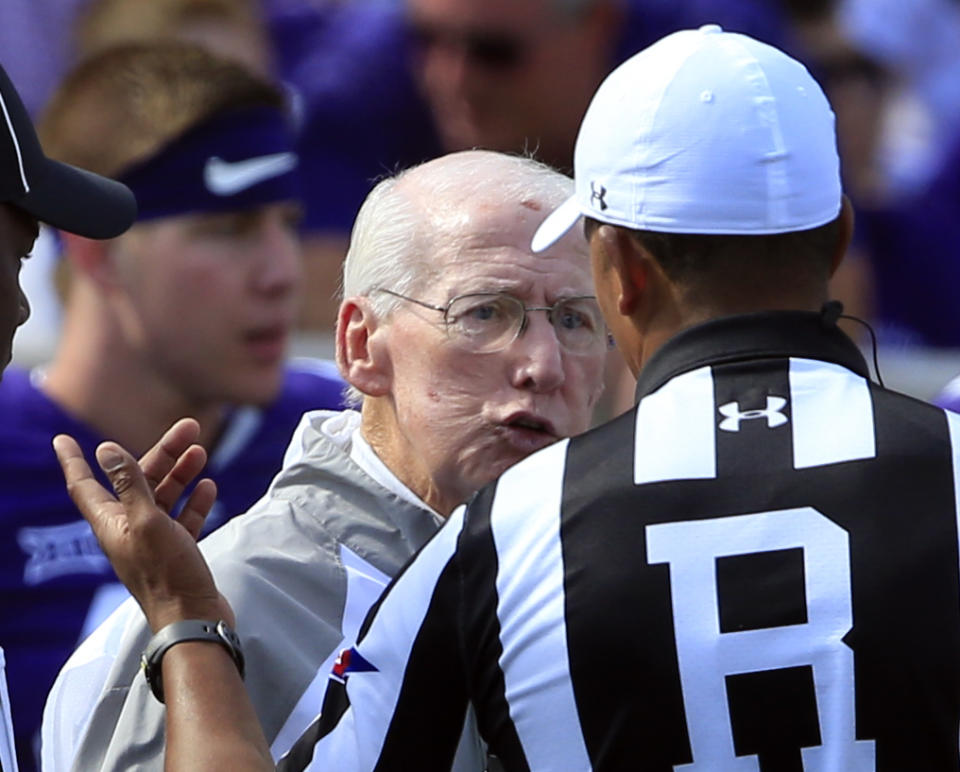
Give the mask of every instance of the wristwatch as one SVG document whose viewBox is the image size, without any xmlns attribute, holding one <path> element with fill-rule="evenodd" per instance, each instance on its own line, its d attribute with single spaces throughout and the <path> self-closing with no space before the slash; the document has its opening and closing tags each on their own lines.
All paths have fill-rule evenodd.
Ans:
<svg viewBox="0 0 960 772">
<path fill-rule="evenodd" d="M 141 667 L 153 694 L 162 704 L 164 700 L 161 669 L 163 656 L 173 646 L 179 643 L 191 641 L 206 641 L 218 643 L 226 649 L 236 665 L 241 677 L 244 677 L 244 658 L 239 637 L 223 620 L 216 622 L 204 620 L 183 620 L 166 626 L 152 638 L 141 656 Z"/>
</svg>

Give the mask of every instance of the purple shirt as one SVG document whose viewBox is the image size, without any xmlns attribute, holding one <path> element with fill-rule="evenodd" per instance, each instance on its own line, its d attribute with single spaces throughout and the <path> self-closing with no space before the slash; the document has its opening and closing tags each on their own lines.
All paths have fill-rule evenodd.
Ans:
<svg viewBox="0 0 960 772">
<path fill-rule="evenodd" d="M 91 531 L 70 500 L 51 445 L 52 436 L 62 432 L 73 435 L 89 460 L 103 438 L 60 408 L 32 383 L 29 372 L 9 367 L 0 383 L 0 554 L 0 636 L 7 660 L 7 673 L 20 766 L 24 772 L 35 769 L 32 745 L 39 730 L 44 700 L 60 668 L 82 638 L 118 601 L 116 578 Z M 281 464 L 286 446 L 302 414 L 310 409 L 341 409 L 344 384 L 330 363 L 322 362 L 319 367 L 290 367 L 280 396 L 266 408 L 239 408 L 233 411 L 204 473 L 217 483 L 218 500 L 208 519 L 206 531 L 247 510 L 264 493 Z M 110 487 L 97 469 L 101 483 Z"/>
</svg>

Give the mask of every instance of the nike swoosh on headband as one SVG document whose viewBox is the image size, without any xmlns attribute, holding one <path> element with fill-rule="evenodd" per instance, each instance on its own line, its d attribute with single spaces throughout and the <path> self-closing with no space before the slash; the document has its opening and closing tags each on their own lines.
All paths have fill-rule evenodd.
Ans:
<svg viewBox="0 0 960 772">
<path fill-rule="evenodd" d="M 297 166 L 298 158 L 294 152 L 284 152 L 232 162 L 228 162 L 216 156 L 209 157 L 204 167 L 204 183 L 211 193 L 222 196 L 231 196 L 265 180 L 285 174 Z"/>
</svg>

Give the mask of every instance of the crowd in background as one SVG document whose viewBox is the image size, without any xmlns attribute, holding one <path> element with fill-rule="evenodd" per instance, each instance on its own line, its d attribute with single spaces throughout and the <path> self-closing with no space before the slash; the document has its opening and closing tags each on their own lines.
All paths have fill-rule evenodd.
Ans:
<svg viewBox="0 0 960 772">
<path fill-rule="evenodd" d="M 875 329 L 886 384 L 924 398 L 934 398 L 960 368 L 960 304 L 954 298 L 960 274 L 960 45 L 959 0 L 545 0 L 70 0 L 5 0 L 0 15 L 0 58 L 41 128 L 48 104 L 66 73 L 88 58 L 133 40 L 178 39 L 197 43 L 283 86 L 300 156 L 304 262 L 297 351 L 330 357 L 340 269 L 357 209 L 378 178 L 447 152 L 477 147 L 531 155 L 567 173 L 572 170 L 574 141 L 584 110 L 601 80 L 617 63 L 671 31 L 713 23 L 773 43 L 804 62 L 823 85 L 836 113 L 844 186 L 858 213 L 854 242 L 832 290 L 849 312 Z M 14 362 L 29 368 L 50 358 L 60 333 L 59 240 L 47 230 L 27 268 L 24 283 L 35 313 L 18 337 Z M 633 403 L 633 382 L 613 351 L 608 364 L 608 386 L 597 418 L 610 417 Z M 865 347 L 872 345 L 863 325 L 854 324 L 847 329 Z"/>
<path fill-rule="evenodd" d="M 473 146 L 528 153 L 569 171 L 577 122 L 599 80 L 616 63 L 672 30 L 712 22 L 774 43 L 804 61 L 827 90 L 837 114 L 846 189 L 858 212 L 856 245 L 834 288 L 849 312 L 872 323 L 887 357 L 889 381 L 923 397 L 932 397 L 960 364 L 960 306 L 954 302 L 956 225 L 960 194 L 954 171 L 960 161 L 960 4 L 953 0 L 919 0 L 907 4 L 877 0 L 683 0 L 527 0 L 518 3 L 459 0 L 168 0 L 146 4 L 92 0 L 17 1 L 4 4 L 0 50 L 30 109 L 38 116 L 61 76 L 77 60 L 124 40 L 174 36 L 198 41 L 277 79 L 287 87 L 299 132 L 306 183 L 304 228 L 308 300 L 304 305 L 302 348 L 329 354 L 338 268 L 355 211 L 374 182 L 389 172 L 449 151 Z M 27 287 L 37 299 L 34 319 L 18 338 L 17 360 L 30 365 L 46 357 L 57 329 L 56 305 L 42 257 L 28 272 Z M 863 330 L 849 330 L 866 344 Z"/>
</svg>

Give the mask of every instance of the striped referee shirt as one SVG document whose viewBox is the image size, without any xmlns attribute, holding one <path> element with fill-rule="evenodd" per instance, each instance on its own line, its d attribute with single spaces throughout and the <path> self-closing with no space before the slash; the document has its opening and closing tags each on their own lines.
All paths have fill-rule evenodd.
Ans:
<svg viewBox="0 0 960 772">
<path fill-rule="evenodd" d="M 356 646 L 340 655 L 320 717 L 282 763 L 280 769 L 352 770 L 448 769 L 470 703 L 482 735 L 508 770 L 844 770 L 957 770 L 960 717 L 960 578 L 956 489 L 960 417 L 871 384 L 864 361 L 854 344 L 823 314 L 779 312 L 719 319 L 678 334 L 654 356 L 640 375 L 637 408 L 592 432 L 547 448 L 512 468 L 455 514 L 388 590 L 366 621 Z"/>
</svg>

